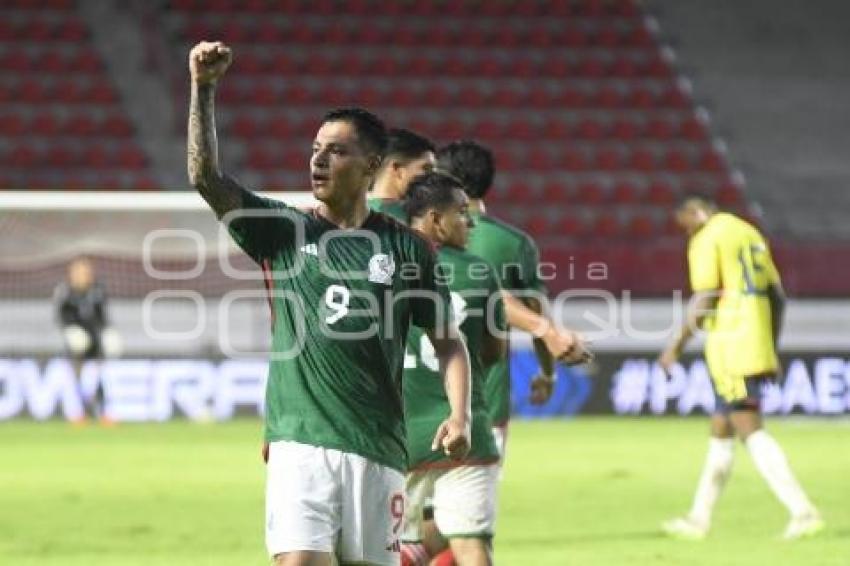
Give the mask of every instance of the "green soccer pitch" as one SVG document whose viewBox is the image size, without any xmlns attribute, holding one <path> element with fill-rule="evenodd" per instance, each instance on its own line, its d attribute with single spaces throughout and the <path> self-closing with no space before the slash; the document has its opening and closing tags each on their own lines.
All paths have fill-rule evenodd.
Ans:
<svg viewBox="0 0 850 566">
<path fill-rule="evenodd" d="M 687 510 L 705 453 L 707 421 L 699 418 L 584 418 L 566 421 L 515 422 L 510 429 L 507 467 L 502 487 L 496 543 L 496 564 L 525 566 L 662 565 L 847 565 L 850 553 L 850 420 L 773 420 L 767 425 L 784 447 L 799 478 L 822 511 L 828 527 L 818 538 L 789 543 L 778 540 L 786 520 L 785 512 L 758 477 L 745 451 L 739 445 L 733 478 L 719 504 L 711 535 L 703 542 L 668 541 L 659 534 L 658 522 Z M 0 425 L 0 563 L 12 565 L 139 565 L 268 565 L 263 546 L 263 466 L 260 459 L 260 424 L 250 419 L 224 424 L 202 425 L 183 422 L 75 429 L 64 423 L 11 422 Z"/>
</svg>

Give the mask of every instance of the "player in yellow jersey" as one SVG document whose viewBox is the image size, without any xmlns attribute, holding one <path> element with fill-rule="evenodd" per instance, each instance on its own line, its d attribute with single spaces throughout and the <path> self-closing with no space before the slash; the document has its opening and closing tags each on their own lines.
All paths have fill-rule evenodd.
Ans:
<svg viewBox="0 0 850 566">
<path fill-rule="evenodd" d="M 696 539 L 705 537 L 710 527 L 712 510 L 731 472 L 734 459 L 734 434 L 746 445 L 756 467 L 772 490 L 792 516 L 783 536 L 790 540 L 812 535 L 823 529 L 823 521 L 793 475 L 782 449 L 773 437 L 763 429 L 760 409 L 761 389 L 765 382 L 776 378 L 779 368 L 776 347 L 782 323 L 784 300 L 780 277 L 765 239 L 755 227 L 732 214 L 719 212 L 711 200 L 701 196 L 689 196 L 684 199 L 675 211 L 676 222 L 689 237 L 688 258 L 690 281 L 694 295 L 689 307 L 685 324 L 659 358 L 660 365 L 667 371 L 675 364 L 681 352 L 698 327 L 706 330 L 705 356 L 715 391 L 716 402 L 707 457 L 690 512 L 687 516 L 664 522 L 663 531 L 673 536 Z"/>
</svg>

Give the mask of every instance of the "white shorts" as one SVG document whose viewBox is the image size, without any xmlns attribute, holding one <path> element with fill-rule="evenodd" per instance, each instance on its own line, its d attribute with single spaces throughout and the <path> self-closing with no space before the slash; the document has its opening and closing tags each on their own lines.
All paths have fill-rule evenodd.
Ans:
<svg viewBox="0 0 850 566">
<path fill-rule="evenodd" d="M 404 513 L 404 476 L 397 470 L 383 466 L 356 454 L 288 441 L 270 442 L 267 467 L 266 502 L 266 544 L 270 556 L 300 550 L 334 553 L 340 562 L 363 562 L 371 564 L 397 566 L 400 562 L 400 537 Z"/>
<path fill-rule="evenodd" d="M 408 473 L 406 481 L 407 505 L 405 512 L 405 523 L 402 540 L 406 542 L 419 542 L 422 538 L 423 509 L 427 506 L 433 506 L 435 524 L 445 538 L 466 537 L 492 537 L 494 533 L 499 467 L 496 463 L 489 465 L 461 466 L 453 468 L 420 470 Z"/>
</svg>

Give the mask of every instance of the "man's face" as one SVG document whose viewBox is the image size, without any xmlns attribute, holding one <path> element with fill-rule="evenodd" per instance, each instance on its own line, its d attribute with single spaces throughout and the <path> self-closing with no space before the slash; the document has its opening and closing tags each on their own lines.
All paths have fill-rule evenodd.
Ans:
<svg viewBox="0 0 850 566">
<path fill-rule="evenodd" d="M 677 225 L 686 235 L 693 236 L 705 223 L 709 219 L 709 214 L 705 208 L 694 202 L 686 202 L 674 211 L 674 218 Z"/>
<path fill-rule="evenodd" d="M 94 283 L 94 274 L 92 266 L 88 261 L 83 259 L 74 261 L 69 267 L 68 273 L 71 286 L 75 289 L 82 290 L 89 288 Z"/>
<path fill-rule="evenodd" d="M 435 224 L 437 239 L 439 243 L 461 248 L 465 248 L 468 242 L 470 229 L 475 225 L 469 213 L 469 199 L 462 189 L 454 189 L 454 203 L 437 214 Z"/>
<path fill-rule="evenodd" d="M 433 152 L 427 151 L 413 160 L 405 161 L 395 161 L 391 164 L 397 185 L 399 187 L 401 196 L 405 194 L 412 179 L 422 174 L 430 172 L 434 170 L 436 165 L 436 158 Z"/>
<path fill-rule="evenodd" d="M 314 143 L 310 162 L 312 191 L 316 199 L 327 204 L 335 204 L 347 201 L 353 201 L 365 192 L 378 164 L 378 158 L 366 152 L 359 142 L 355 126 L 347 121 L 331 121 L 322 125 L 317 133 Z"/>
</svg>

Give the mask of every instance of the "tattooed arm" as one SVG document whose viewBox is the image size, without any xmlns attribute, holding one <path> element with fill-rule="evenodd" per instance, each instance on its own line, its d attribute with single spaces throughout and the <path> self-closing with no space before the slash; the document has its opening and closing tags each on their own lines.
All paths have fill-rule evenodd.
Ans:
<svg viewBox="0 0 850 566">
<path fill-rule="evenodd" d="M 232 61 L 232 50 L 220 42 L 201 42 L 192 49 L 189 56 L 189 63 L 191 79 L 191 96 L 188 125 L 187 167 L 190 182 L 220 218 L 230 211 L 241 207 L 246 189 L 230 177 L 220 171 L 218 157 L 218 146 L 215 126 L 214 99 L 218 79 L 222 77 Z"/>
</svg>

